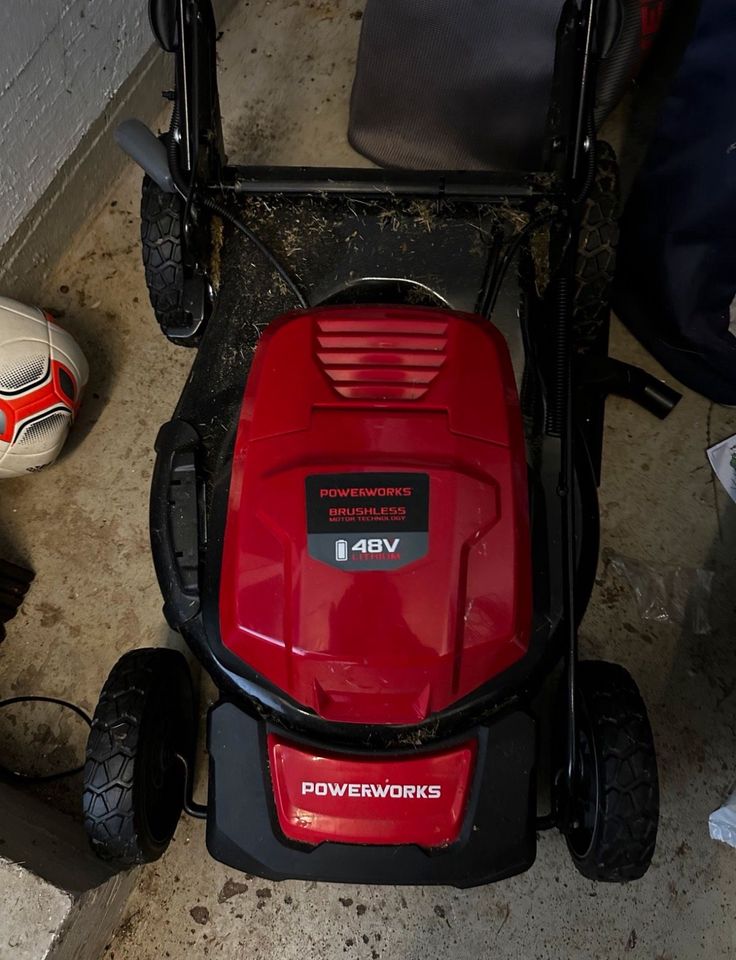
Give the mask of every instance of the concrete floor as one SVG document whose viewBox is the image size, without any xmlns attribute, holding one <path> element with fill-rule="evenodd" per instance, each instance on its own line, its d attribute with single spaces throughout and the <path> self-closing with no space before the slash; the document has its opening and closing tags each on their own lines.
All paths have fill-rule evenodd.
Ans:
<svg viewBox="0 0 736 960">
<path fill-rule="evenodd" d="M 604 567 L 581 635 L 585 652 L 619 661 L 633 671 L 649 705 L 659 752 L 662 800 L 660 837 L 652 868 L 642 881 L 624 887 L 595 886 L 575 873 L 559 835 L 542 835 L 537 863 L 525 876 L 476 891 L 344 887 L 293 882 L 277 885 L 237 874 L 207 858 L 202 823 L 184 819 L 165 859 L 143 870 L 126 918 L 104 955 L 111 960 L 158 960 L 162 957 L 334 960 L 339 957 L 435 960 L 442 958 L 649 958 L 659 960 L 736 957 L 736 851 L 708 840 L 707 818 L 736 780 L 736 650 L 734 643 L 736 508 L 713 481 L 704 454 L 707 445 L 736 432 L 736 412 L 719 408 L 686 391 L 684 402 L 664 425 L 616 398 L 609 402 L 602 501 L 604 547 L 654 565 L 705 566 L 715 571 L 710 634 L 696 637 L 689 627 L 641 621 L 628 588 Z M 149 309 L 139 260 L 137 212 L 140 177 L 132 168 L 115 184 L 99 215 L 74 240 L 39 301 L 57 311 L 89 356 L 93 376 L 78 425 L 60 463 L 38 476 L 3 483 L 0 554 L 31 563 L 39 577 L 0 651 L 0 677 L 6 694 L 50 693 L 71 698 L 91 711 L 108 670 L 122 653 L 137 646 L 170 642 L 148 549 L 147 504 L 155 432 L 175 407 L 192 355 L 168 345 L 158 333 Z M 233 159 L 298 163 L 358 162 L 344 141 L 346 105 L 359 22 L 359 1 L 295 3 L 287 0 L 243 2 L 226 24 L 220 47 L 225 125 Z M 85 738 L 72 719 L 60 724 L 41 710 L 2 727 L 4 750 L 45 764 L 67 762 Z M 657 373 L 663 372 L 620 327 L 614 329 L 614 352 Z M 63 808 L 76 808 L 79 783 L 71 780 L 49 794 Z"/>
</svg>

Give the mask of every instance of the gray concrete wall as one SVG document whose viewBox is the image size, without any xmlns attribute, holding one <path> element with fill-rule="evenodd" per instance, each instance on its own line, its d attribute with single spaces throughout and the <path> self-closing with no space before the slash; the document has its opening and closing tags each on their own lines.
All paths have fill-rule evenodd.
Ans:
<svg viewBox="0 0 736 960">
<path fill-rule="evenodd" d="M 0 153 L 0 247 L 9 239 L 54 179 L 61 166 L 119 90 L 152 43 L 145 2 L 112 0 L 6 0 L 0 7 L 0 128 L 3 132 L 3 149 Z"/>
<path fill-rule="evenodd" d="M 147 20 L 147 0 L 4 0 L 0 5 L 0 126 L 3 148 L 0 152 L 0 293 L 34 303 L 39 287 L 86 218 L 95 213 L 114 180 L 128 161 L 113 142 L 112 131 L 120 121 L 133 115 L 154 126 L 165 108 L 160 93 L 172 85 L 173 59 L 155 47 Z M 235 5 L 237 0 L 213 0 L 219 23 Z"/>
</svg>

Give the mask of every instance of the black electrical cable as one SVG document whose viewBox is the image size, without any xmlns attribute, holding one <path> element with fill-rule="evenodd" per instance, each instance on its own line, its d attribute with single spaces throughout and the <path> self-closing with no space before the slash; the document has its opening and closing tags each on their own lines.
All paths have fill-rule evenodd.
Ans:
<svg viewBox="0 0 736 960">
<path fill-rule="evenodd" d="M 519 252 L 522 245 L 536 230 L 554 221 L 554 214 L 544 214 L 526 224 L 511 240 L 500 262 L 495 263 L 490 259 L 476 305 L 476 312 L 490 320 L 502 284 L 508 270 L 515 257 Z"/>
<path fill-rule="evenodd" d="M 84 768 L 84 763 L 76 767 L 45 775 L 31 775 L 12 770 L 0 763 L 0 780 L 29 784 L 34 784 L 53 782 L 82 772 Z M 0 701 L 0 710 L 17 704 L 41 702 L 60 706 L 73 712 L 86 723 L 88 727 L 92 727 L 92 718 L 79 706 L 61 698 L 36 695 L 29 695 L 8 698 Z"/>
<path fill-rule="evenodd" d="M 294 278 L 266 243 L 257 236 L 254 231 L 235 215 L 223 204 L 207 196 L 197 196 L 195 175 L 196 159 L 193 163 L 189 184 L 184 183 L 178 157 L 178 139 L 180 135 L 180 107 L 175 102 L 170 123 L 167 150 L 169 165 L 175 187 L 185 202 L 182 226 L 182 232 L 186 233 L 193 203 L 198 199 L 203 206 L 229 222 L 234 228 L 244 235 L 271 265 L 273 269 L 293 294 L 302 308 L 308 309 L 310 304 L 306 296 Z"/>
<path fill-rule="evenodd" d="M 229 222 L 253 244 L 271 264 L 277 274 L 292 292 L 302 308 L 309 309 L 309 303 L 306 297 L 293 277 L 268 247 L 250 228 L 227 209 L 224 205 L 209 197 L 201 197 L 200 202 L 207 208 Z"/>
</svg>

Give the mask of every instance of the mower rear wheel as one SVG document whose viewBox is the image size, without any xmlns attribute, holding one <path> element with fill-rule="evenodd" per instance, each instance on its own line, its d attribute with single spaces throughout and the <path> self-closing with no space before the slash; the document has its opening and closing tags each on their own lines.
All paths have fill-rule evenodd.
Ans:
<svg viewBox="0 0 736 960">
<path fill-rule="evenodd" d="M 191 673 L 183 655 L 171 649 L 140 649 L 124 655 L 113 668 L 102 690 L 89 736 L 84 774 L 83 812 L 86 831 L 95 854 L 121 868 L 156 860 L 165 852 L 173 836 L 183 808 L 185 792 L 185 771 L 177 753 L 190 760 L 196 733 Z"/>
<path fill-rule="evenodd" d="M 143 179 L 141 199 L 141 230 L 142 254 L 147 286 L 152 307 L 162 331 L 173 343 L 187 343 L 171 333 L 187 325 L 184 310 L 184 284 L 185 278 L 181 229 L 182 224 L 183 204 L 179 195 L 164 192 L 147 174 Z"/>
<path fill-rule="evenodd" d="M 618 162 L 613 148 L 607 142 L 599 141 L 596 146 L 596 175 L 584 206 L 576 268 L 576 286 L 574 302 L 574 335 L 576 352 L 588 353 L 597 347 L 604 353 L 607 347 L 611 292 L 615 272 L 619 230 L 619 216 L 620 198 Z"/>
<path fill-rule="evenodd" d="M 653 736 L 644 702 L 633 678 L 622 666 L 604 661 L 582 661 L 577 667 L 579 733 L 578 782 L 568 806 L 566 840 L 575 866 L 582 875 L 594 881 L 623 882 L 640 878 L 648 870 L 655 848 L 659 815 L 658 774 Z"/>
</svg>

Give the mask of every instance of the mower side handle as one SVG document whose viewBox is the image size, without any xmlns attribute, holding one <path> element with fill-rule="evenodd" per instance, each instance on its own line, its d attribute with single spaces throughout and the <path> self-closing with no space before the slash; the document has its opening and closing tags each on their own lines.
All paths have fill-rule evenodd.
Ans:
<svg viewBox="0 0 736 960">
<path fill-rule="evenodd" d="M 196 473 L 196 454 L 200 441 L 196 430 L 183 420 L 173 420 L 162 427 L 158 435 L 155 447 L 157 454 L 153 475 L 150 505 L 150 530 L 152 550 L 157 577 L 165 600 L 164 613 L 169 626 L 176 630 L 197 615 L 200 609 L 199 562 L 200 550 L 200 487 Z"/>
</svg>

